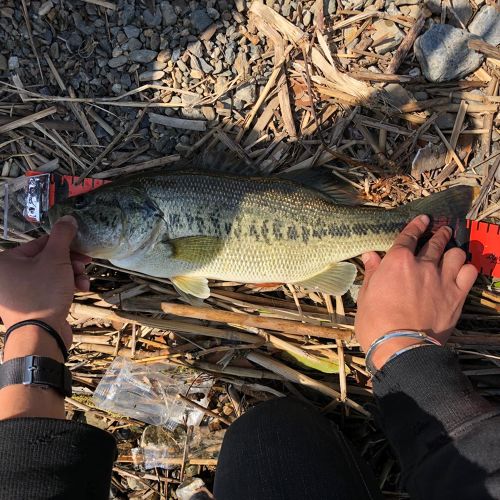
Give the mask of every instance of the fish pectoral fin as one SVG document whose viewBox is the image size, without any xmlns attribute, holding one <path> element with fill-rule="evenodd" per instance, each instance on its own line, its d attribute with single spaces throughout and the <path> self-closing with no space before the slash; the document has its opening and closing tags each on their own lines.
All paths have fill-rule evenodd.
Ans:
<svg viewBox="0 0 500 500">
<path fill-rule="evenodd" d="M 331 265 L 325 270 L 305 280 L 293 283 L 310 290 L 333 295 L 342 295 L 346 293 L 354 282 L 358 270 L 354 264 L 347 262 L 339 262 Z"/>
<path fill-rule="evenodd" d="M 169 245 L 172 251 L 172 258 L 181 260 L 186 262 L 197 263 L 206 262 L 216 257 L 223 247 L 223 240 L 216 237 L 199 235 L 201 236 L 195 236 L 183 237 L 171 240 L 166 240 L 162 242 L 166 245 Z"/>
<path fill-rule="evenodd" d="M 210 289 L 208 286 L 208 281 L 206 278 L 191 276 L 178 276 L 170 278 L 170 279 L 175 287 L 186 294 L 192 296 L 203 299 L 209 298 L 210 294 Z"/>
</svg>

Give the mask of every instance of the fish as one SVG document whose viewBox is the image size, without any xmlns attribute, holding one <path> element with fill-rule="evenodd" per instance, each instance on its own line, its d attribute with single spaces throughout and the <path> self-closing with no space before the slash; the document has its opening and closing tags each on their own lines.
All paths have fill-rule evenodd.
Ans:
<svg viewBox="0 0 500 500">
<path fill-rule="evenodd" d="M 358 205 L 351 200 L 350 195 L 327 179 L 310 174 L 308 180 L 279 176 L 244 176 L 226 173 L 186 170 L 135 175 L 110 183 L 90 192 L 70 199 L 51 208 L 48 215 L 50 228 L 62 215 L 72 215 L 78 221 L 78 231 L 72 249 L 95 258 L 106 259 L 119 268 L 161 278 L 169 278 L 179 293 L 204 300 L 210 296 L 209 279 L 249 283 L 278 283 L 298 285 L 308 290 L 335 295 L 345 294 L 356 278 L 357 267 L 347 260 L 369 251 L 387 251 L 403 227 L 417 214 L 427 214 L 432 217 L 434 228 L 445 224 L 452 227 L 456 237 L 463 236 L 466 215 L 473 201 L 474 187 L 457 186 L 392 209 Z"/>
</svg>

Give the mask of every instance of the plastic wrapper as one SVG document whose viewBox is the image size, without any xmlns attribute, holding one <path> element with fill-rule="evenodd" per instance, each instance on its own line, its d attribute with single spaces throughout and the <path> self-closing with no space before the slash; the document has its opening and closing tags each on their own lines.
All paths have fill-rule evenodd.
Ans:
<svg viewBox="0 0 500 500">
<path fill-rule="evenodd" d="M 200 424 L 204 414 L 201 410 L 195 408 L 177 397 L 178 393 L 185 396 L 202 406 L 206 407 L 208 403 L 207 397 L 213 383 L 213 378 L 201 376 L 190 369 L 175 367 L 166 363 L 138 364 L 124 358 L 118 357 L 113 362 L 96 389 L 93 399 L 98 408 L 137 419 L 150 424 L 161 425 L 173 431 L 179 424 L 185 424 L 189 426 L 196 426 Z"/>
<path fill-rule="evenodd" d="M 197 459 L 203 461 L 217 459 L 220 451 L 225 430 L 210 431 L 208 427 L 194 427 L 187 431 L 182 427 L 177 427 L 173 432 L 161 426 L 149 426 L 143 431 L 139 447 L 132 449 L 132 457 L 135 466 L 147 469 L 159 468 L 170 469 L 182 464 L 185 449 L 187 453 L 187 461 Z"/>
</svg>

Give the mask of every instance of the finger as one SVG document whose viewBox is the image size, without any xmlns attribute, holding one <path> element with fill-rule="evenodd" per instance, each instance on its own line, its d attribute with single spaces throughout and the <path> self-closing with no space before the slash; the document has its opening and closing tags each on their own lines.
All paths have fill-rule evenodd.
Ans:
<svg viewBox="0 0 500 500">
<path fill-rule="evenodd" d="M 71 216 L 64 216 L 56 222 L 51 231 L 48 241 L 44 250 L 52 257 L 59 257 L 57 256 L 69 257 L 70 253 L 70 246 L 76 234 L 78 227 L 76 219 Z"/>
<path fill-rule="evenodd" d="M 89 291 L 90 287 L 90 282 L 89 278 L 85 275 L 80 275 L 75 277 L 75 284 L 76 288 L 80 291 L 85 292 Z"/>
<path fill-rule="evenodd" d="M 85 265 L 83 262 L 77 261 L 72 261 L 71 263 L 72 265 L 74 275 L 77 276 L 85 273 Z"/>
<path fill-rule="evenodd" d="M 429 224 L 430 220 L 427 215 L 420 215 L 411 221 L 402 231 L 398 236 L 395 241 L 392 248 L 390 250 L 398 248 L 407 248 L 414 254 L 419 238 L 423 235 Z"/>
<path fill-rule="evenodd" d="M 446 246 L 451 238 L 452 232 L 451 228 L 446 226 L 440 228 L 421 249 L 418 256 L 421 260 L 431 261 L 437 265 L 441 259 Z"/>
<path fill-rule="evenodd" d="M 465 264 L 460 270 L 458 274 L 456 279 L 456 283 L 459 289 L 466 294 L 470 291 L 477 277 L 478 273 L 477 269 L 471 264 Z"/>
<path fill-rule="evenodd" d="M 367 286 L 373 274 L 380 265 L 381 259 L 379 255 L 375 252 L 367 252 L 362 255 L 362 259 L 365 269 L 365 274 L 363 284 L 364 288 Z"/>
<path fill-rule="evenodd" d="M 39 238 L 23 244 L 17 247 L 11 251 L 13 255 L 14 254 L 21 255 L 25 257 L 33 257 L 39 253 L 44 249 L 46 245 L 48 240 L 48 236 L 46 235 Z"/>
<path fill-rule="evenodd" d="M 92 262 L 92 257 L 76 252 L 71 252 L 70 257 L 72 261 L 77 261 L 85 263 L 83 264 L 88 264 Z"/>
<path fill-rule="evenodd" d="M 457 276 L 460 270 L 464 264 L 466 260 L 466 253 L 459 248 L 452 248 L 444 253 L 441 269 L 444 280 L 451 280 L 456 281 Z"/>
</svg>

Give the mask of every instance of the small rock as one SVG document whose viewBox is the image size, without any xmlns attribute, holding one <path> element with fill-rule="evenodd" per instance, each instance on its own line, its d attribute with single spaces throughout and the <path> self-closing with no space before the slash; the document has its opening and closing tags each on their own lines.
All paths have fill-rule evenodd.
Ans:
<svg viewBox="0 0 500 500">
<path fill-rule="evenodd" d="M 434 82 L 442 82 L 461 78 L 469 74 L 476 69 L 483 62 L 483 56 L 476 52 L 468 49 L 468 41 L 474 37 L 464 30 L 455 28 L 449 25 L 437 24 L 432 26 L 429 30 L 417 39 L 414 45 L 415 54 L 419 62 L 422 70 L 427 80 Z"/>
<path fill-rule="evenodd" d="M 213 72 L 214 70 L 215 69 L 202 58 L 199 58 L 198 62 L 199 62 L 201 69 L 205 74 L 209 74 Z"/>
<path fill-rule="evenodd" d="M 198 57 L 202 57 L 203 55 L 203 47 L 201 41 L 197 40 L 199 41 L 189 43 L 187 47 L 187 50 L 192 54 Z"/>
<path fill-rule="evenodd" d="M 128 59 L 126 56 L 122 55 L 117 57 L 113 58 L 108 61 L 108 66 L 112 68 L 117 68 L 122 66 L 127 63 Z"/>
<path fill-rule="evenodd" d="M 242 12 L 245 10 L 246 6 L 246 0 L 235 0 L 235 5 L 238 12 Z"/>
<path fill-rule="evenodd" d="M 412 68 L 409 72 L 408 70 L 408 75 L 413 78 L 416 78 L 420 76 L 421 74 L 421 72 L 419 68 L 418 67 L 414 67 L 416 68 Z"/>
<path fill-rule="evenodd" d="M 113 84 L 111 89 L 113 93 L 118 94 L 122 92 L 122 85 L 120 83 L 117 83 Z"/>
<path fill-rule="evenodd" d="M 140 36 L 141 32 L 140 28 L 137 27 L 132 25 L 128 25 L 123 28 L 123 30 L 128 39 L 134 38 L 138 38 Z"/>
<path fill-rule="evenodd" d="M 246 84 L 241 87 L 235 92 L 234 98 L 243 102 L 247 104 L 251 104 L 255 102 L 256 98 L 256 84 Z"/>
<path fill-rule="evenodd" d="M 83 43 L 83 39 L 81 35 L 75 32 L 70 34 L 66 41 L 67 44 L 69 49 L 73 52 L 78 51 L 82 45 Z"/>
<path fill-rule="evenodd" d="M 442 0 L 427 0 L 425 1 L 425 5 L 431 12 L 432 13 L 438 15 L 441 13 L 442 7 Z"/>
<path fill-rule="evenodd" d="M 52 1 L 51 0 L 47 0 L 49 1 L 43 3 L 40 7 L 38 11 L 38 15 L 41 17 L 42 17 L 48 14 L 54 6 Z"/>
<path fill-rule="evenodd" d="M 144 12 L 143 16 L 144 22 L 147 26 L 152 27 L 156 27 L 161 25 L 162 19 L 162 15 L 159 9 L 158 9 L 153 13 L 148 9 L 147 8 Z"/>
<path fill-rule="evenodd" d="M 468 28 L 471 33 L 481 37 L 488 43 L 495 46 L 500 45 L 500 10 L 493 5 L 485 5 L 478 12 L 470 24 Z"/>
<path fill-rule="evenodd" d="M 177 61 L 177 65 L 180 70 L 184 73 L 186 73 L 189 69 L 187 65 L 180 59 Z"/>
<path fill-rule="evenodd" d="M 154 81 L 159 80 L 164 77 L 165 73 L 164 71 L 148 71 L 141 73 L 139 76 L 139 81 Z"/>
<path fill-rule="evenodd" d="M 398 46 L 404 37 L 404 33 L 397 26 L 393 21 L 385 20 L 382 19 L 375 22 L 372 27 L 375 31 L 371 36 L 374 41 L 374 48 L 377 53 L 382 55 L 390 51 L 394 48 Z"/>
<path fill-rule="evenodd" d="M 130 22 L 134 20 L 135 16 L 135 1 L 134 4 L 124 3 L 123 7 L 120 13 L 121 21 L 123 26 L 130 24 Z"/>
<path fill-rule="evenodd" d="M 148 63 L 152 61 L 156 58 L 158 53 L 156 51 L 145 49 L 137 50 L 132 51 L 129 55 L 131 61 L 139 63 L 144 64 Z"/>
<path fill-rule="evenodd" d="M 126 73 L 122 73 L 120 77 L 120 84 L 126 89 L 131 87 L 132 83 L 131 77 L 130 74 Z"/>
<path fill-rule="evenodd" d="M 134 51 L 136 51 L 142 48 L 142 43 L 136 38 L 131 38 L 121 47 L 125 50 Z"/>
<path fill-rule="evenodd" d="M 157 57 L 158 62 L 167 62 L 172 59 L 172 54 L 171 50 L 167 49 L 160 51 Z"/>
<path fill-rule="evenodd" d="M 8 63 L 6 58 L 4 55 L 0 54 L 0 71 L 6 71 L 8 68 Z"/>
<path fill-rule="evenodd" d="M 16 56 L 10 56 L 8 60 L 8 69 L 11 70 L 15 70 L 19 68 L 19 58 Z"/>
<path fill-rule="evenodd" d="M 55 60 L 59 59 L 60 52 L 59 48 L 59 44 L 57 42 L 53 42 L 55 43 L 52 43 L 49 51 L 50 55 L 51 58 Z"/>
<path fill-rule="evenodd" d="M 214 20 L 218 20 L 220 18 L 220 14 L 217 10 L 213 8 L 207 7 L 207 13 L 210 18 Z"/>
<path fill-rule="evenodd" d="M 394 107 L 399 108 L 406 104 L 413 102 L 415 100 L 412 94 L 405 88 L 401 85 L 397 83 L 390 83 L 385 86 L 385 92 L 387 92 L 388 100 Z"/>
<path fill-rule="evenodd" d="M 453 0 L 452 5 L 454 11 L 463 25 L 467 26 L 472 16 L 472 7 L 469 0 Z M 447 11 L 448 21 L 450 25 L 460 28 L 462 27 L 460 23 L 455 16 L 451 11 Z"/>
<path fill-rule="evenodd" d="M 198 80 L 202 79 L 204 77 L 204 73 L 200 70 L 196 69 L 191 69 L 190 74 L 191 78 Z"/>
<path fill-rule="evenodd" d="M 192 12 L 190 17 L 192 25 L 198 32 L 202 32 L 212 24 L 212 20 L 205 9 L 197 9 Z"/>
<path fill-rule="evenodd" d="M 304 15 L 303 18 L 303 22 L 305 27 L 306 26 L 307 27 L 310 23 L 312 19 L 312 15 L 310 10 L 307 10 Z"/>
<path fill-rule="evenodd" d="M 216 119 L 216 113 L 213 107 L 211 106 L 202 106 L 201 110 L 205 119 L 209 121 L 212 121 Z"/>
<path fill-rule="evenodd" d="M 157 70 L 163 70 L 167 67 L 167 63 L 163 63 L 158 61 L 154 61 L 148 65 L 148 70 L 156 71 Z"/>
<path fill-rule="evenodd" d="M 162 14 L 163 20 L 163 24 L 166 26 L 172 26 L 176 24 L 177 20 L 177 15 L 175 12 L 174 8 L 169 1 L 163 1 L 160 6 Z"/>
<path fill-rule="evenodd" d="M 429 95 L 427 92 L 423 91 L 417 91 L 415 92 L 414 93 L 414 97 L 419 101 L 425 100 L 429 99 Z"/>
<path fill-rule="evenodd" d="M 331 16 L 335 14 L 337 9 L 336 0 L 323 0 L 323 9 L 324 15 L 326 15 Z"/>
</svg>

